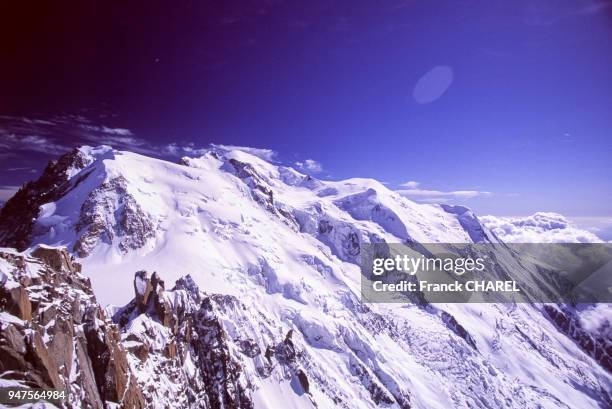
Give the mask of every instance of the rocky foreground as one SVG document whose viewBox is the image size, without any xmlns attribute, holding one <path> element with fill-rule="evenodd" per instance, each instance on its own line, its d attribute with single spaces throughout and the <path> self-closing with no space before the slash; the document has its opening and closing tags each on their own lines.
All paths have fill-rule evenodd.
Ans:
<svg viewBox="0 0 612 409">
<path fill-rule="evenodd" d="M 267 345 L 264 351 L 258 343 L 244 334 L 232 339 L 224 327 L 225 316 L 231 314 L 240 326 L 241 317 L 246 321 L 252 319 L 244 305 L 232 296 L 204 295 L 189 276 L 179 280 L 171 291 L 165 291 L 165 285 L 156 273 L 137 272 L 134 281 L 135 298 L 111 317 L 97 302 L 88 278 L 81 274 L 81 267 L 66 250 L 39 246 L 28 255 L 5 249 L 0 252 L 1 273 L 0 302 L 0 370 L 3 386 L 65 389 L 70 391 L 70 398 L 63 406 L 71 408 L 106 408 L 110 407 L 143 408 L 181 407 L 200 408 L 253 408 L 253 402 L 250 395 L 254 385 L 242 369 L 244 359 L 255 362 L 258 377 L 267 378 L 274 371 L 282 373 L 302 395 L 309 396 L 309 380 L 299 364 L 304 353 L 293 343 L 291 330 L 278 343 Z"/>
</svg>

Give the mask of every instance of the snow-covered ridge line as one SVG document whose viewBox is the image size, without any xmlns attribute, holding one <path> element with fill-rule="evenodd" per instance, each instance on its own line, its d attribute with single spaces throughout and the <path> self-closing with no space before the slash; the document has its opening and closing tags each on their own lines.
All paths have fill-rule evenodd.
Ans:
<svg viewBox="0 0 612 409">
<path fill-rule="evenodd" d="M 234 391 L 250 399 L 234 401 L 237 407 L 276 408 L 281 401 L 294 408 L 398 408 L 501 407 L 603 407 L 610 402 L 611 377 L 584 345 L 558 327 L 567 321 L 537 305 L 418 305 L 363 304 L 360 299 L 359 257 L 363 244 L 375 242 L 447 243 L 496 242 L 497 238 L 467 207 L 415 204 L 371 179 L 322 181 L 240 150 L 214 149 L 197 158 L 183 158 L 178 164 L 106 148 L 81 148 L 49 165 L 42 178 L 24 187 L 0 212 L 0 245 L 26 248 L 38 244 L 68 247 L 82 265 L 100 302 L 124 306 L 133 296 L 135 271 L 157 272 L 153 308 L 112 310 L 126 334 L 140 327 L 126 343 L 136 354 L 160 357 L 173 354 L 178 341 L 186 345 L 179 360 L 129 361 L 137 379 L 161 390 L 168 375 L 150 377 L 150 368 L 176 368 L 175 379 L 197 372 L 191 351 L 210 333 L 223 340 L 216 352 L 242 364 L 243 374 L 230 382 Z M 184 303 L 189 296 L 182 290 L 160 290 L 159 280 L 182 283 L 203 293 Z M 214 371 L 205 367 L 194 380 L 188 376 L 176 387 L 200 393 L 198 382 Z M 598 323 L 580 335 L 585 342 L 606 332 Z M 176 329 L 165 312 L 184 316 L 193 323 Z M 290 370 L 278 362 L 290 356 L 289 339 L 299 365 Z M 140 277 L 136 287 L 143 298 L 151 278 Z M 145 345 L 137 336 L 150 331 Z M 502 262 L 515 265 L 512 254 Z M 208 298 L 213 312 L 201 304 Z M 268 377 L 267 365 L 275 366 Z"/>
</svg>

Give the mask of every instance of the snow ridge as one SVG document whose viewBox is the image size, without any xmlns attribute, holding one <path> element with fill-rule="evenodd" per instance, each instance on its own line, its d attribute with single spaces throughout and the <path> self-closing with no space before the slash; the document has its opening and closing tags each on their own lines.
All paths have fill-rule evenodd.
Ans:
<svg viewBox="0 0 612 409">
<path fill-rule="evenodd" d="M 196 158 L 183 158 L 178 164 L 105 148 L 81 148 L 75 156 L 85 158 L 62 177 L 62 188 L 37 186 L 44 199 L 30 212 L 35 223 L 19 239 L 28 246 L 40 243 L 66 246 L 78 256 L 100 302 L 123 305 L 134 296 L 134 271 L 158 272 L 137 274 L 136 298 L 114 314 L 136 378 L 151 402 L 162 400 L 172 407 L 185 407 L 163 398 L 167 395 L 189 390 L 188 396 L 202 397 L 203 407 L 238 407 L 277 408 L 280 401 L 293 408 L 331 408 L 568 407 L 591 408 L 611 406 L 611 377 L 604 364 L 585 351 L 581 343 L 559 327 L 556 316 L 539 305 L 472 304 L 432 305 L 363 304 L 360 300 L 359 256 L 364 242 L 438 243 L 498 242 L 498 237 L 467 208 L 414 203 L 372 179 L 319 180 L 249 153 L 249 151 L 215 148 Z M 9 201 L 0 215 L 0 236 L 4 245 L 12 245 L 6 229 L 8 217 L 21 218 Z M 217 372 L 216 364 L 232 369 L 233 377 Z M 208 361 L 197 358 L 210 353 L 217 358 Z M 167 291 L 161 280 L 177 285 Z M 594 336 L 586 330 L 580 332 L 583 339 Z M 517 263 L 510 253 L 504 263 Z M 33 196 L 29 189 L 20 196 Z"/>
</svg>

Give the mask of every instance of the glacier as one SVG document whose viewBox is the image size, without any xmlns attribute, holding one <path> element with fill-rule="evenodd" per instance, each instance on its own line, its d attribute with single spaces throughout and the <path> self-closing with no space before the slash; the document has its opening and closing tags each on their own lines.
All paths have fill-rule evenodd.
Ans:
<svg viewBox="0 0 612 409">
<path fill-rule="evenodd" d="M 498 243 L 500 239 L 468 207 L 418 203 L 408 200 L 376 180 L 359 178 L 336 181 L 317 180 L 296 170 L 231 147 L 213 146 L 201 157 L 186 157 L 175 163 L 103 146 L 81 147 L 50 164 L 40 180 L 26 185 L 0 211 L 0 244 L 28 254 L 38 246 L 63 247 L 73 254 L 90 280 L 97 299 L 120 328 L 132 372 L 154 407 L 226 407 L 213 399 L 201 404 L 167 398 L 187 388 L 206 390 L 204 374 L 215 377 L 194 363 L 202 350 L 186 347 L 167 353 L 185 340 L 184 320 L 199 321 L 199 335 L 221 334 L 224 359 L 236 367 L 231 385 L 220 387 L 218 394 L 236 393 L 235 407 L 276 408 L 612 408 L 612 378 L 608 366 L 612 352 L 609 322 L 591 311 L 593 326 L 579 326 L 581 316 L 572 308 L 533 304 L 372 304 L 361 301 L 359 257 L 363 243 Z M 154 291 L 153 308 L 137 300 L 159 279 L 167 284 Z M 141 345 L 147 345 L 147 360 L 141 361 Z M 595 346 L 591 352 L 584 344 L 587 337 Z M 159 308 L 173 316 L 166 322 Z M 175 368 L 169 378 L 167 367 Z"/>
</svg>

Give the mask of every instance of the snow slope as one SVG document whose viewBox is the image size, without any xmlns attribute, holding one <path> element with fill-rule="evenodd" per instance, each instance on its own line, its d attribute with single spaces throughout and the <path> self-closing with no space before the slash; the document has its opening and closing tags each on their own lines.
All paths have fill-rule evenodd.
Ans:
<svg viewBox="0 0 612 409">
<path fill-rule="evenodd" d="M 236 282 L 245 281 L 244 272 L 262 268 L 263 263 L 274 276 L 266 277 L 269 288 L 293 282 L 291 271 L 313 270 L 303 258 L 314 255 L 323 260 L 335 256 L 339 269 L 332 274 L 358 279 L 356 266 L 345 261 L 355 261 L 344 237 L 353 234 L 358 242 L 375 239 L 396 242 L 411 240 L 422 242 L 470 242 L 469 234 L 461 226 L 457 216 L 434 205 L 420 205 L 403 198 L 374 180 L 352 179 L 340 182 L 319 182 L 288 168 L 277 167 L 242 151 L 224 152 L 223 161 L 214 151 L 198 159 L 184 158 L 187 166 L 154 159 L 128 152 L 117 152 L 101 148 L 81 148 L 93 162 L 79 173 L 89 175 L 60 200 L 43 205 L 35 226 L 34 244 L 43 243 L 74 248 L 84 233 L 74 228 L 100 218 L 101 228 L 113 230 L 112 226 L 122 223 L 120 216 L 126 195 L 131 196 L 143 212 L 141 224 L 150 225 L 154 233 L 148 237 L 148 230 L 142 232 L 143 246 L 124 251 L 121 234 L 100 235 L 83 261 L 89 272 L 100 301 L 118 304 L 131 297 L 131 283 L 133 272 L 141 269 L 156 270 L 168 281 L 173 281 L 188 272 L 209 286 L 211 291 L 236 294 L 245 289 Z M 251 164 L 255 177 L 235 169 L 230 160 Z M 316 287 L 324 282 L 319 275 L 302 274 L 306 284 Z M 125 181 L 125 189 L 99 188 L 119 179 Z M 81 210 L 86 203 L 94 203 L 94 216 L 86 214 Z M 273 204 L 268 203 L 261 186 L 273 192 Z M 335 227 L 331 232 L 320 233 L 323 224 Z M 288 217 L 283 215 L 284 208 L 292 214 Z"/>
<path fill-rule="evenodd" d="M 612 377 L 572 339 L 561 332 L 542 306 L 499 304 L 410 305 L 396 304 L 366 304 L 360 303 L 358 258 L 361 244 L 380 241 L 433 243 L 494 242 L 498 240 L 469 209 L 459 206 L 419 204 L 407 200 L 373 179 L 351 179 L 335 182 L 317 180 L 286 167 L 276 165 L 243 151 L 214 148 L 200 158 L 184 158 L 176 164 L 106 147 L 80 148 L 81 166 L 68 172 L 68 187 L 58 199 L 42 205 L 31 231 L 32 242 L 67 247 L 79 255 L 85 273 L 89 275 L 99 301 L 123 306 L 133 295 L 133 272 L 141 270 L 156 271 L 169 284 L 188 274 L 204 293 L 235 296 L 249 312 L 244 328 L 237 329 L 230 313 L 222 325 L 229 337 L 246 330 L 264 350 L 266 344 L 279 344 L 292 329 L 294 342 L 304 351 L 298 362 L 311 383 L 310 393 L 304 394 L 279 368 L 264 377 L 258 370 L 254 359 L 241 357 L 252 386 L 252 398 L 256 408 L 294 407 L 345 408 L 399 407 L 429 408 L 505 407 L 580 408 L 610 407 Z"/>
</svg>

